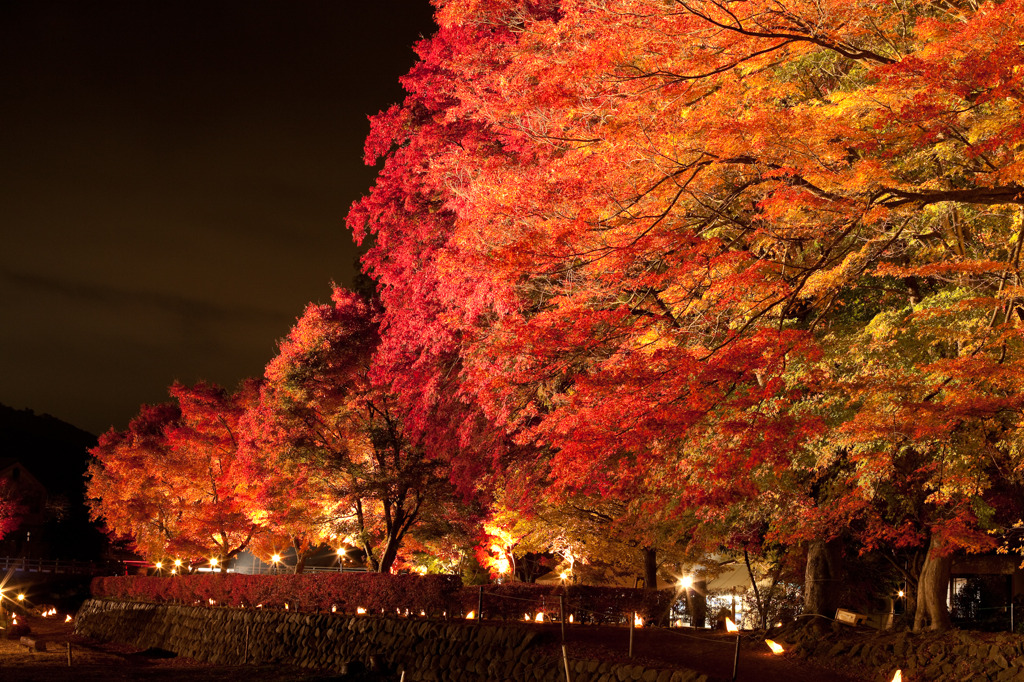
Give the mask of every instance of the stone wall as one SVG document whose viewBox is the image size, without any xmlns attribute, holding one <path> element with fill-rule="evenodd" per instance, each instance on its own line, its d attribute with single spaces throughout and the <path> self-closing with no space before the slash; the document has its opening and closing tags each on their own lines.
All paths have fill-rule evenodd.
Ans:
<svg viewBox="0 0 1024 682">
<path fill-rule="evenodd" d="M 787 647 L 790 654 L 808 658 L 826 666 L 855 672 L 867 681 L 889 682 L 897 669 L 903 670 L 903 682 L 925 681 L 930 682 L 1007 682 L 1024 680 L 1024 637 L 1005 633 L 985 633 L 969 631 L 953 631 L 938 633 L 883 632 L 855 630 L 843 625 L 835 624 L 823 632 L 813 627 L 789 627 L 777 634 L 768 634 Z"/>
<path fill-rule="evenodd" d="M 513 682 L 556 682 L 565 678 L 562 659 L 551 653 L 551 647 L 540 646 L 536 631 L 528 628 L 453 623 L 414 619 L 301 613 L 252 609 L 209 608 L 93 599 L 85 602 L 76 619 L 76 632 L 100 641 L 116 641 L 142 649 L 159 648 L 201 661 L 219 664 L 285 663 L 312 669 L 339 671 L 352 660 L 368 665 L 370 655 L 381 655 L 389 668 L 406 671 L 406 681 L 435 680 L 443 682 L 472 682 L 494 680 Z M 570 660 L 574 682 L 707 682 L 707 677 L 691 670 L 661 670 L 589 660 Z"/>
</svg>

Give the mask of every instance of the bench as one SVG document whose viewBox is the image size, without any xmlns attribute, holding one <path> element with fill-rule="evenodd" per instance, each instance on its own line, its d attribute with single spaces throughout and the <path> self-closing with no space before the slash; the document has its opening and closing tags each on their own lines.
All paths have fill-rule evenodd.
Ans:
<svg viewBox="0 0 1024 682">
<path fill-rule="evenodd" d="M 45 641 L 41 639 L 32 637 L 22 636 L 20 639 L 20 645 L 27 647 L 30 652 L 45 652 L 46 650 Z"/>
</svg>

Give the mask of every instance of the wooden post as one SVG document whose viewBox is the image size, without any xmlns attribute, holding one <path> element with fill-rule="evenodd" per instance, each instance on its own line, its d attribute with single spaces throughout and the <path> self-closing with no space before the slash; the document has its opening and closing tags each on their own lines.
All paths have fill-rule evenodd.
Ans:
<svg viewBox="0 0 1024 682">
<path fill-rule="evenodd" d="M 734 662 L 732 676 L 732 680 L 735 681 L 737 676 L 738 664 L 738 660 L 740 648 L 740 634 L 738 631 L 736 634 L 736 640 L 734 658 Z"/>
<path fill-rule="evenodd" d="M 569 664 L 568 662 L 566 645 L 563 642 L 562 646 L 563 660 L 566 678 L 566 682 L 572 682 Z"/>
<path fill-rule="evenodd" d="M 477 626 L 479 626 L 483 618 L 483 609 L 484 587 L 483 585 L 480 585 L 478 595 Z"/>
<path fill-rule="evenodd" d="M 243 665 L 248 665 L 248 659 L 250 640 L 250 624 L 246 623 L 245 637 L 243 657 Z"/>
<path fill-rule="evenodd" d="M 565 595 L 560 593 L 559 598 L 560 610 L 561 630 L 561 634 L 563 645 L 565 641 L 565 625 L 566 621 L 565 604 Z M 1011 629 L 1012 632 L 1012 626 Z"/>
<path fill-rule="evenodd" d="M 67 647 L 67 661 L 68 667 L 72 667 L 72 653 L 71 642 L 69 641 L 66 643 Z"/>
<path fill-rule="evenodd" d="M 633 655 L 634 634 L 635 626 L 636 612 L 634 611 L 631 615 L 629 623 L 629 649 L 628 654 L 631 659 Z"/>
</svg>

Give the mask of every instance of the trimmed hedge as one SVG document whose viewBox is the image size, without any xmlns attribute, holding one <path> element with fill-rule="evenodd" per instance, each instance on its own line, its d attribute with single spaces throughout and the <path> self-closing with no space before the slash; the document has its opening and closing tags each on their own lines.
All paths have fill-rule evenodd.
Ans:
<svg viewBox="0 0 1024 682">
<path fill-rule="evenodd" d="M 396 575 L 373 573 L 322 573 L 291 575 L 260 575 L 206 573 L 180 576 L 123 576 L 95 578 L 90 586 L 95 597 L 163 603 L 197 604 L 238 607 L 261 605 L 268 608 L 287 608 L 303 611 L 354 613 L 360 606 L 370 613 L 411 613 L 439 614 L 457 606 L 461 580 L 458 576 L 434 575 Z"/>
<path fill-rule="evenodd" d="M 436 575 L 360 573 L 318 573 L 294 575 L 261 575 L 204 573 L 178 576 L 131 576 L 99 577 L 92 580 L 92 596 L 145 602 L 213 605 L 217 606 L 283 608 L 300 611 L 355 613 L 360 606 L 370 613 L 448 614 L 463 615 L 478 608 L 479 587 L 463 587 L 459 576 Z M 545 613 L 548 619 L 557 619 L 559 612 L 559 595 L 565 595 L 567 612 L 578 623 L 615 624 L 625 622 L 634 610 L 647 622 L 657 621 L 665 614 L 675 597 L 674 592 L 612 587 L 580 586 L 544 586 L 522 583 L 484 585 L 484 619 L 523 620 L 525 614 Z"/>
<path fill-rule="evenodd" d="M 564 594 L 567 614 L 572 614 L 576 623 L 615 624 L 626 622 L 634 611 L 647 622 L 659 621 L 666 613 L 677 595 L 671 590 L 658 591 L 630 588 L 587 586 L 545 586 L 521 583 L 484 585 L 484 619 L 523 620 L 526 613 L 532 617 L 543 611 L 549 619 L 558 619 L 560 606 L 559 597 Z M 461 605 L 464 614 L 478 609 L 479 587 L 462 588 Z"/>
</svg>

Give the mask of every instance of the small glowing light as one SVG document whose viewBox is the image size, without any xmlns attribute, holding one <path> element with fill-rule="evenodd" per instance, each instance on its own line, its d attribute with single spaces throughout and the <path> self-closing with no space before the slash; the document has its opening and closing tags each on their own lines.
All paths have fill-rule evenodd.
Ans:
<svg viewBox="0 0 1024 682">
<path fill-rule="evenodd" d="M 181 567 L 182 565 L 182 560 L 180 559 L 175 559 L 174 561 L 174 565 L 177 567 Z"/>
<path fill-rule="evenodd" d="M 336 613 L 337 611 L 337 607 L 336 605 L 332 605 L 331 611 L 332 613 Z"/>
<path fill-rule="evenodd" d="M 466 614 L 466 619 L 469 620 L 475 619 L 476 615 L 475 611 L 471 611 Z"/>
<path fill-rule="evenodd" d="M 357 607 L 356 612 L 357 614 L 361 615 L 366 614 L 366 609 L 363 607 Z"/>
<path fill-rule="evenodd" d="M 560 575 L 560 579 L 564 581 L 565 580 L 568 578 L 568 573 L 563 571 Z"/>
<path fill-rule="evenodd" d="M 284 604 L 284 609 L 287 610 L 289 610 L 289 604 L 287 603 Z"/>
<path fill-rule="evenodd" d="M 543 622 L 544 620 L 544 615 L 542 612 L 538 612 L 540 613 L 537 613 L 535 618 L 535 622 Z"/>
<path fill-rule="evenodd" d="M 775 627 L 782 627 L 782 622 L 780 621 L 776 623 L 775 622 Z"/>
<path fill-rule="evenodd" d="M 263 604 L 261 603 L 260 603 L 256 605 L 256 608 L 263 608 Z"/>
<path fill-rule="evenodd" d="M 216 603 L 214 599 L 213 598 L 209 598 L 208 600 L 210 605 L 214 605 Z"/>
<path fill-rule="evenodd" d="M 217 566 L 219 562 L 219 561 L 216 557 L 212 557 L 209 562 L 211 566 Z"/>
<path fill-rule="evenodd" d="M 25 597 L 26 596 L 22 593 L 21 593 L 17 595 L 18 602 L 19 601 L 24 601 Z"/>
<path fill-rule="evenodd" d="M 644 622 L 643 621 L 643 620 L 639 614 L 634 613 L 634 626 L 637 627 L 643 627 Z"/>
<path fill-rule="evenodd" d="M 895 673 L 893 678 L 892 678 L 891 682 L 902 682 L 902 673 L 900 669 L 898 669 Z"/>
<path fill-rule="evenodd" d="M 898 597 L 900 597 L 901 598 L 905 596 L 905 593 L 902 589 L 898 591 Z"/>
<path fill-rule="evenodd" d="M 177 573 L 177 569 L 175 568 L 173 570 L 172 568 L 170 572 L 172 575 L 176 575 Z"/>
<path fill-rule="evenodd" d="M 421 616 L 425 616 L 426 615 L 424 610 L 421 610 L 419 615 Z"/>
<path fill-rule="evenodd" d="M 421 575 L 426 575 L 428 570 L 426 566 L 421 566 L 417 568 L 417 572 Z"/>
<path fill-rule="evenodd" d="M 765 639 L 766 643 L 773 653 L 777 655 L 782 655 L 785 651 L 783 647 L 774 641 L 770 639 Z"/>
<path fill-rule="evenodd" d="M 162 562 L 159 562 L 159 561 L 155 563 L 154 566 L 157 570 L 162 570 L 163 566 Z"/>
<path fill-rule="evenodd" d="M 70 614 L 66 616 L 65 623 L 73 622 L 72 621 L 72 617 Z"/>
<path fill-rule="evenodd" d="M 568 621 L 570 624 L 574 622 L 574 618 L 573 614 L 570 614 L 568 620 Z"/>
<path fill-rule="evenodd" d="M 691 589 L 693 586 L 693 577 L 689 575 L 683 576 L 679 579 L 679 584 L 681 588 L 686 589 Z"/>
<path fill-rule="evenodd" d="M 674 626 L 677 627 L 683 627 L 683 621 L 680 619 L 678 619 L 674 621 Z"/>
<path fill-rule="evenodd" d="M 739 628 L 737 626 L 732 620 L 731 618 L 727 617 L 726 620 L 726 628 L 728 632 L 738 632 Z"/>
<path fill-rule="evenodd" d="M 346 554 L 346 550 L 342 548 L 337 548 L 336 553 L 339 557 L 342 556 Z"/>
<path fill-rule="evenodd" d="M 271 559 L 273 563 L 278 563 L 282 560 L 280 555 L 276 553 L 272 555 Z"/>
<path fill-rule="evenodd" d="M 526 613 L 524 613 L 523 616 L 523 620 L 525 620 L 528 624 L 530 621 L 530 614 Z"/>
</svg>

